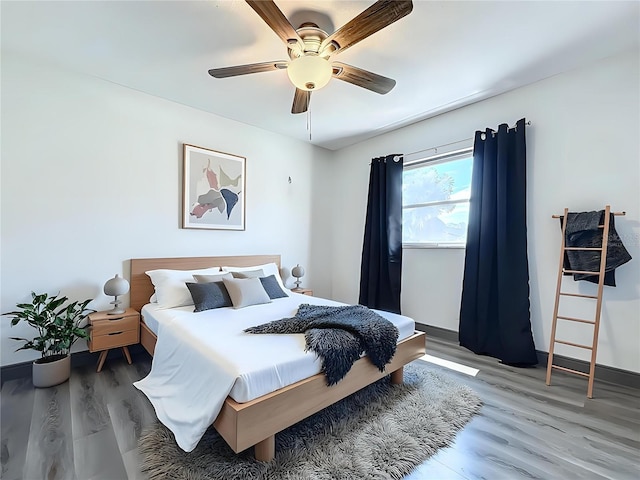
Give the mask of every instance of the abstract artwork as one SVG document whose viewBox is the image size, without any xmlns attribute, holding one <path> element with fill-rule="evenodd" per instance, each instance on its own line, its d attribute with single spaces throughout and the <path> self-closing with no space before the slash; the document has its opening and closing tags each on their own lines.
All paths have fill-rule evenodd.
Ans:
<svg viewBox="0 0 640 480">
<path fill-rule="evenodd" d="M 238 156 L 191 145 L 184 144 L 183 199 L 183 228 L 237 230 L 245 230 L 245 158 Z"/>
</svg>

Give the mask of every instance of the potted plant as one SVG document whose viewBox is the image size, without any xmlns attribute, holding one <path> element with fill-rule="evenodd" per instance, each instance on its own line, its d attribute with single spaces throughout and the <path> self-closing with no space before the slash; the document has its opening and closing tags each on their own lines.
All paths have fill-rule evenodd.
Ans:
<svg viewBox="0 0 640 480">
<path fill-rule="evenodd" d="M 32 303 L 22 303 L 16 305 L 18 310 L 4 314 L 12 316 L 10 325 L 14 326 L 23 321 L 37 330 L 38 335 L 31 340 L 18 337 L 11 338 L 25 343 L 15 351 L 31 349 L 41 352 L 41 357 L 33 362 L 32 379 L 35 387 L 48 387 L 62 383 L 70 378 L 70 350 L 73 344 L 80 338 L 86 339 L 90 337 L 85 327 L 80 327 L 81 323 L 89 313 L 95 312 L 86 306 L 93 300 L 86 300 L 82 302 L 75 301 L 64 305 L 70 300 L 65 296 L 32 293 Z"/>
</svg>

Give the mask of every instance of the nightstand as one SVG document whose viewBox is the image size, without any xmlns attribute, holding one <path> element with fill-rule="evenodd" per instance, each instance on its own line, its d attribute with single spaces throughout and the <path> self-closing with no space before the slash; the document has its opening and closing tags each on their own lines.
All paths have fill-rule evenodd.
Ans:
<svg viewBox="0 0 640 480">
<path fill-rule="evenodd" d="M 139 343 L 140 335 L 140 316 L 139 312 L 131 308 L 127 308 L 123 314 L 110 315 L 107 311 L 93 313 L 88 316 L 90 325 L 90 338 L 88 341 L 89 352 L 101 352 L 98 361 L 97 372 L 100 372 L 106 359 L 109 349 L 121 347 L 126 358 L 129 364 L 133 363 L 127 346 Z"/>
<path fill-rule="evenodd" d="M 297 293 L 305 295 L 313 296 L 313 291 L 312 289 L 302 288 L 294 288 L 290 291 Z"/>
</svg>

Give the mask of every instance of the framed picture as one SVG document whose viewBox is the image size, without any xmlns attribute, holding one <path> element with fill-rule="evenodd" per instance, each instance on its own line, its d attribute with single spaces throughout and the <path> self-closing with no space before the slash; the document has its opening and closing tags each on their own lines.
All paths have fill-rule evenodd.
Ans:
<svg viewBox="0 0 640 480">
<path fill-rule="evenodd" d="M 191 145 L 184 144 L 183 158 L 184 162 L 183 181 L 183 228 L 234 230 L 245 230 L 245 158 L 230 154 Z"/>
</svg>

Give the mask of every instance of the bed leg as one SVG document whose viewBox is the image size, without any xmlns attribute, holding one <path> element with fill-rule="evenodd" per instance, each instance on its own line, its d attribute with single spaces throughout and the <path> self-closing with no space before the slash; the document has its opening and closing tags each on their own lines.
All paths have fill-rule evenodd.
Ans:
<svg viewBox="0 0 640 480">
<path fill-rule="evenodd" d="M 403 367 L 401 367 L 395 371 L 391 373 L 391 383 L 394 384 L 402 384 L 403 382 Z"/>
<path fill-rule="evenodd" d="M 275 453 L 275 435 L 273 435 L 258 443 L 254 447 L 254 452 L 256 460 L 266 462 L 273 460 Z"/>
</svg>

